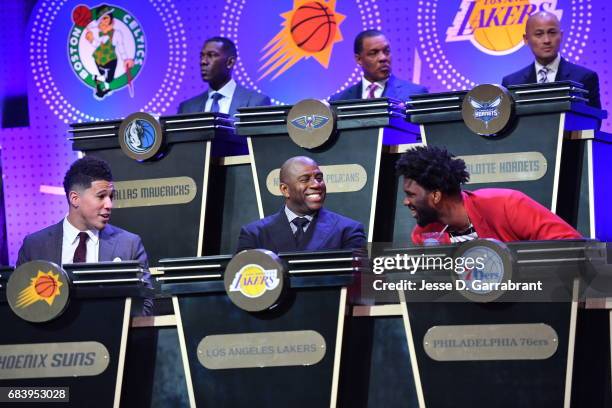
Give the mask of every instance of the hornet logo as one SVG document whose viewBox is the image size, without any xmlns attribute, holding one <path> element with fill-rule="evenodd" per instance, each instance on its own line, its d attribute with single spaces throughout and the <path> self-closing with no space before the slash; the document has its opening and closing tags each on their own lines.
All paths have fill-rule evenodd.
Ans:
<svg viewBox="0 0 612 408">
<path fill-rule="evenodd" d="M 295 127 L 302 130 L 313 131 L 314 129 L 318 129 L 322 127 L 329 121 L 328 117 L 317 115 L 307 115 L 296 118 L 290 122 Z"/>
<path fill-rule="evenodd" d="M 485 123 L 485 127 L 488 128 L 488 123 L 499 116 L 499 112 L 498 107 L 501 104 L 502 98 L 501 94 L 500 96 L 490 101 L 486 102 L 477 100 L 469 96 L 469 101 L 474 110 L 473 115 L 474 119 L 480 120 Z"/>
</svg>

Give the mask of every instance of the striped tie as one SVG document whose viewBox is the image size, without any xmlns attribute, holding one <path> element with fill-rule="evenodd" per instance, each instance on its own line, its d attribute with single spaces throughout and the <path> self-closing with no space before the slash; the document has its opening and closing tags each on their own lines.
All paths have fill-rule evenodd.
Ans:
<svg viewBox="0 0 612 408">
<path fill-rule="evenodd" d="M 542 67 L 538 72 L 539 77 L 538 79 L 538 83 L 547 83 L 548 81 L 547 75 L 549 71 L 550 70 L 546 67 Z"/>
</svg>

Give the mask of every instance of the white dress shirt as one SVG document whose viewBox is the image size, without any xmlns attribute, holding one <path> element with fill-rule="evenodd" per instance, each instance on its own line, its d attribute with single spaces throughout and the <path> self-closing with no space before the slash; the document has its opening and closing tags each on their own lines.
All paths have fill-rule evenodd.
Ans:
<svg viewBox="0 0 612 408">
<path fill-rule="evenodd" d="M 285 207 L 285 213 L 288 219 L 290 226 L 292 230 L 293 234 L 295 234 L 297 230 L 297 226 L 293 223 L 291 222 L 296 218 L 301 217 L 305 218 L 310 222 L 303 227 L 303 230 L 305 233 L 311 224 L 313 219 L 313 215 L 306 215 L 302 216 L 298 215 L 293 212 L 286 206 Z"/>
<path fill-rule="evenodd" d="M 545 66 L 548 69 L 547 76 L 547 82 L 554 82 L 556 75 L 558 71 L 561 57 L 559 53 L 558 53 L 556 58 L 549 64 Z M 542 65 L 536 60 L 535 63 L 536 80 L 539 82 L 540 75 L 539 72 L 544 66 Z"/>
<path fill-rule="evenodd" d="M 208 89 L 208 97 L 206 101 L 205 108 L 205 112 L 210 112 L 212 107 L 213 99 L 211 95 L 215 93 L 219 93 L 224 96 L 218 101 L 219 105 L 219 112 L 222 113 L 228 114 L 230 107 L 232 98 L 236 88 L 236 83 L 233 79 L 229 79 L 231 80 L 220 89 L 216 91 L 212 89 Z"/>
<path fill-rule="evenodd" d="M 66 215 L 63 222 L 62 260 L 62 264 L 73 263 L 74 254 L 79 242 L 79 238 L 78 234 L 81 232 L 69 222 Z M 89 237 L 86 243 L 86 263 L 98 262 L 99 254 L 99 230 L 86 230 Z"/>
<path fill-rule="evenodd" d="M 369 87 L 372 83 L 364 77 L 362 77 L 362 94 L 361 98 L 364 99 L 368 99 L 369 93 Z M 388 80 L 383 80 L 385 81 L 376 81 L 376 84 L 378 84 L 378 88 L 375 90 L 374 95 L 375 98 L 381 98 Z"/>
</svg>

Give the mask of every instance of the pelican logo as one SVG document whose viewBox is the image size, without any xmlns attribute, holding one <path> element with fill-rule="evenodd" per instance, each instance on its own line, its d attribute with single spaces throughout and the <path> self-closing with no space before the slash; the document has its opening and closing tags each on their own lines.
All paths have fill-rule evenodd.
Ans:
<svg viewBox="0 0 612 408">
<path fill-rule="evenodd" d="M 278 256 L 270 251 L 261 249 L 256 249 L 241 252 L 233 257 L 226 267 L 224 278 L 224 287 L 229 298 L 235 305 L 244 310 L 252 312 L 268 310 L 276 306 L 280 301 L 288 282 L 286 277 L 287 269 Z"/>
<path fill-rule="evenodd" d="M 297 118 L 291 121 L 292 125 L 299 129 L 310 131 L 321 128 L 329 121 L 328 117 L 317 115 L 306 115 Z"/>
<path fill-rule="evenodd" d="M 140 161 L 146 160 L 157 155 L 162 145 L 162 131 L 159 122 L 152 116 L 146 113 L 138 112 L 129 116 L 122 121 L 119 131 L 119 139 L 120 145 L 124 153 L 129 157 L 135 160 Z"/>
<path fill-rule="evenodd" d="M 7 300 L 14 313 L 24 320 L 32 322 L 45 322 L 53 319 L 62 314 L 67 304 L 69 297 L 69 286 L 66 274 L 63 270 L 53 263 L 41 261 L 31 261 L 20 266 L 10 275 L 7 285 Z"/>
<path fill-rule="evenodd" d="M 501 86 L 485 84 L 477 86 L 467 93 L 463 99 L 461 113 L 466 126 L 475 133 L 482 136 L 490 136 L 497 135 L 507 128 L 513 115 L 514 107 L 514 102 L 509 92 Z"/>
<path fill-rule="evenodd" d="M 141 70 L 146 54 L 145 37 L 140 24 L 135 18 L 132 13 L 114 5 L 100 5 L 90 8 L 82 3 L 74 8 L 72 14 L 72 20 L 74 24 L 71 29 L 68 41 L 68 55 L 71 67 L 80 80 L 95 91 L 94 98 L 101 100 L 111 95 L 113 91 L 127 87 L 131 97 L 134 97 L 134 80 Z"/>
<path fill-rule="evenodd" d="M 470 103 L 474 110 L 473 117 L 478 120 L 483 121 L 487 129 L 489 122 L 495 119 L 499 116 L 498 108 L 502 100 L 502 95 L 493 100 L 486 102 L 477 100 L 471 97 L 468 98 Z"/>
</svg>

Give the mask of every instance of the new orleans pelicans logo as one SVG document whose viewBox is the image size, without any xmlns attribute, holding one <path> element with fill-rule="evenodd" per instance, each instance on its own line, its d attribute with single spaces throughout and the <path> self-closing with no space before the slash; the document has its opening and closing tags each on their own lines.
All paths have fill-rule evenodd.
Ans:
<svg viewBox="0 0 612 408">
<path fill-rule="evenodd" d="M 489 128 L 488 127 L 489 122 L 499 116 L 499 112 L 498 108 L 501 103 L 503 95 L 500 96 L 490 101 L 479 101 L 471 97 L 468 97 L 470 104 L 474 108 L 473 115 L 474 119 L 480 120 L 485 123 L 485 128 Z"/>
<path fill-rule="evenodd" d="M 271 79 L 276 78 L 303 59 L 313 58 L 321 64 L 324 68 L 328 68 L 334 43 L 341 41 L 342 37 L 339 26 L 345 17 L 335 11 L 336 0 L 322 1 L 294 0 L 293 9 L 280 15 L 286 20 L 282 23 L 282 29 L 275 37 L 266 44 L 262 50 L 263 55 L 261 59 L 263 63 L 259 70 L 264 72 L 260 75 L 260 79 L 274 73 Z"/>
<path fill-rule="evenodd" d="M 555 13 L 561 21 L 562 10 L 557 10 L 557 0 L 462 0 L 459 10 L 454 19 L 452 26 L 447 29 L 446 42 L 465 41 L 469 40 L 476 48 L 487 54 L 494 55 L 511 54 L 522 47 L 526 21 L 531 14 L 543 10 Z"/>
<path fill-rule="evenodd" d="M 292 125 L 299 129 L 309 131 L 313 131 L 314 129 L 318 129 L 322 127 L 329 121 L 328 117 L 317 115 L 305 115 L 297 118 L 291 121 Z"/>
<path fill-rule="evenodd" d="M 104 4 L 90 8 L 85 5 L 79 5 L 72 11 L 72 20 L 74 24 L 70 32 L 68 43 L 68 55 L 72 69 L 83 82 L 94 90 L 94 97 L 100 100 L 105 98 L 117 90 L 127 87 L 131 97 L 135 96 L 134 80 L 139 73 L 144 63 L 146 52 L 144 33 L 139 23 L 131 13 L 117 6 Z"/>
</svg>

